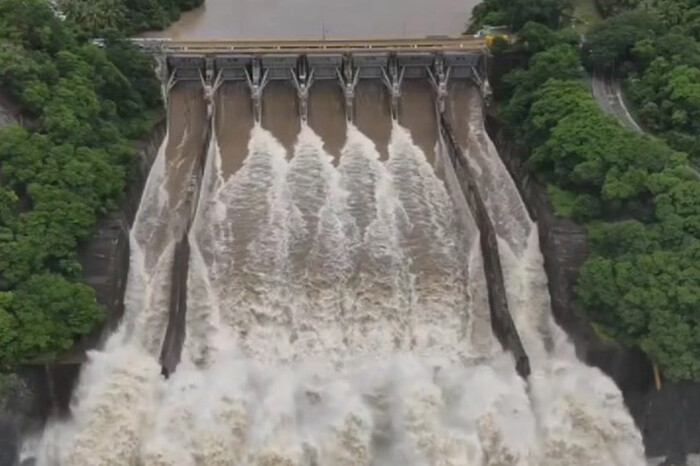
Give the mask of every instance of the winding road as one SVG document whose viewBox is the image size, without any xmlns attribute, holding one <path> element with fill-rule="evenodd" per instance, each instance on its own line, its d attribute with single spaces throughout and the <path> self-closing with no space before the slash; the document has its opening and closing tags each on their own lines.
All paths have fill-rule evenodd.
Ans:
<svg viewBox="0 0 700 466">
<path fill-rule="evenodd" d="M 636 132 L 642 133 L 644 131 L 634 119 L 624 103 L 620 82 L 610 73 L 606 73 L 599 71 L 594 71 L 592 78 L 592 89 L 593 95 L 599 106 L 604 112 L 614 116 L 622 125 Z M 700 171 L 688 161 L 688 167 L 696 178 L 700 179 Z"/>
<path fill-rule="evenodd" d="M 592 78 L 592 84 L 593 94 L 600 107 L 603 111 L 616 117 L 622 125 L 634 131 L 639 132 L 643 131 L 634 119 L 625 105 L 619 81 L 613 77 L 613 75 L 598 71 L 594 71 Z"/>
</svg>

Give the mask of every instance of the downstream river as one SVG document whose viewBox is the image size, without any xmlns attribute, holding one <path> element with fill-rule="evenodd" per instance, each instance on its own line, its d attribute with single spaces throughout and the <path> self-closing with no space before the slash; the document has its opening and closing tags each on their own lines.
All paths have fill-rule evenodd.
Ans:
<svg viewBox="0 0 700 466">
<path fill-rule="evenodd" d="M 224 38 L 229 39 L 309 39 L 367 37 L 420 37 L 434 35 L 457 35 L 465 30 L 473 7 L 478 4 L 479 0 L 206 0 L 204 6 L 193 11 L 183 14 L 182 19 L 164 31 L 148 33 L 147 37 L 169 37 L 175 39 L 207 40 Z"/>
</svg>

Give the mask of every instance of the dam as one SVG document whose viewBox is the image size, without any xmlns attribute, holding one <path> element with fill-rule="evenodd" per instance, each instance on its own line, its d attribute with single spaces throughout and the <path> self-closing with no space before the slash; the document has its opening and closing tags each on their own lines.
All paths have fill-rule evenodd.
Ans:
<svg viewBox="0 0 700 466">
<path fill-rule="evenodd" d="M 614 382 L 577 359 L 572 344 L 553 320 L 537 230 L 484 127 L 484 108 L 488 93 L 488 51 L 476 40 L 460 38 L 427 38 L 422 40 L 253 42 L 249 41 L 142 41 L 142 47 L 157 56 L 168 116 L 168 129 L 150 173 L 130 235 L 130 261 L 123 320 L 102 346 L 87 355 L 67 418 L 51 420 L 37 440 L 32 456 L 38 465 L 519 465 L 644 465 L 642 440 Z"/>
</svg>

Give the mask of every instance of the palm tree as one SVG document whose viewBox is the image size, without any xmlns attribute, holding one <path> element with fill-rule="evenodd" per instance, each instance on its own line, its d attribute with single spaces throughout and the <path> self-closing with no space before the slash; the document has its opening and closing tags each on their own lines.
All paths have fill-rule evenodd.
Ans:
<svg viewBox="0 0 700 466">
<path fill-rule="evenodd" d="M 59 0 L 59 9 L 65 14 L 66 18 L 73 22 L 82 30 L 92 37 L 96 37 L 101 33 L 108 29 L 118 29 L 122 27 L 125 20 L 126 10 L 122 0 Z"/>
</svg>

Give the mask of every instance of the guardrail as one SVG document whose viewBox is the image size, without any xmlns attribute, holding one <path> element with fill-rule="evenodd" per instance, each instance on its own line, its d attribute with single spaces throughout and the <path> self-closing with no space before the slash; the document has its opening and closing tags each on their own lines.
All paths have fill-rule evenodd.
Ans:
<svg viewBox="0 0 700 466">
<path fill-rule="evenodd" d="M 361 41 L 330 40 L 322 41 L 276 41 L 264 42 L 242 41 L 188 41 L 184 42 L 172 41 L 164 42 L 159 45 L 164 52 L 175 53 L 223 53 L 227 52 L 248 53 L 283 52 L 297 53 L 303 51 L 331 51 L 338 52 L 400 50 L 408 50 L 412 51 L 421 50 L 437 51 L 458 50 L 479 50 L 487 48 L 483 39 L 462 39 L 432 40 L 383 40 Z"/>
<path fill-rule="evenodd" d="M 131 39 L 135 44 L 145 49 L 166 53 L 189 54 L 250 53 L 260 54 L 269 53 L 308 53 L 328 51 L 339 52 L 388 51 L 481 51 L 487 48 L 485 39 L 468 36 L 415 39 L 393 39 L 389 38 L 379 39 L 352 40 L 346 39 L 312 40 L 268 40 L 261 41 L 239 40 L 213 40 L 179 41 L 168 39 Z M 104 44 L 103 39 L 96 39 L 92 42 L 100 46 Z"/>
</svg>

